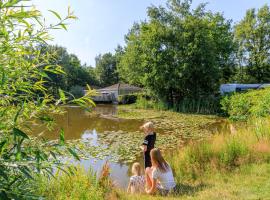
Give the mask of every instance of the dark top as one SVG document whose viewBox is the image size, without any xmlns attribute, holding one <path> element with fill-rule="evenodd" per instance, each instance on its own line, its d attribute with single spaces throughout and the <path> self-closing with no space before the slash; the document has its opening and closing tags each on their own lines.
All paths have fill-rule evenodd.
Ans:
<svg viewBox="0 0 270 200">
<path fill-rule="evenodd" d="M 155 132 L 152 134 L 148 135 L 144 138 L 144 142 L 142 144 L 147 146 L 147 150 L 144 153 L 144 160 L 145 168 L 153 166 L 152 165 L 150 156 L 150 152 L 154 147 L 156 139 L 156 134 Z"/>
<path fill-rule="evenodd" d="M 156 134 L 155 132 L 152 134 L 148 134 L 150 135 L 145 136 L 144 140 L 143 145 L 146 145 L 147 146 L 147 150 L 146 152 L 150 153 L 150 152 L 154 147 L 156 139 Z"/>
</svg>

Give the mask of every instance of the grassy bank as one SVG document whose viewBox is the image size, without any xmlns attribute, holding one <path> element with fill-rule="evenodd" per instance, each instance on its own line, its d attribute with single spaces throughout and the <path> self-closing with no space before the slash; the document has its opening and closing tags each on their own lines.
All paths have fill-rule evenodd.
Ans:
<svg viewBox="0 0 270 200">
<path fill-rule="evenodd" d="M 136 98 L 132 101 L 132 107 L 136 109 L 149 109 L 160 110 L 158 111 L 164 110 L 162 111 L 168 110 L 176 112 L 186 113 L 207 114 L 215 114 L 219 112 L 220 112 L 220 101 L 219 97 L 205 97 L 198 99 L 194 99 L 188 98 L 184 99 L 173 105 L 169 105 L 169 104 L 162 101 L 154 98 L 154 99 L 149 96 L 148 97 L 143 94 L 139 94 L 135 95 L 124 95 L 127 97 L 132 97 Z"/>
<path fill-rule="evenodd" d="M 177 184 L 177 193 L 172 196 L 167 197 L 140 195 L 133 196 L 128 194 L 113 187 L 111 183 L 105 178 L 103 181 L 97 180 L 93 173 L 87 173 L 82 170 L 78 170 L 71 176 L 59 176 L 49 181 L 41 181 L 40 192 L 49 199 L 110 199 L 138 199 L 142 200 L 159 199 L 267 199 L 270 195 L 269 187 L 270 183 L 269 177 L 270 173 L 270 132 L 269 128 L 270 124 L 270 119 L 257 119 L 249 122 L 249 127 L 241 126 L 237 128 L 233 134 L 220 134 L 204 140 L 200 142 L 189 143 L 186 147 L 176 149 L 173 154 L 165 155 L 166 159 L 172 166 Z"/>
<path fill-rule="evenodd" d="M 211 139 L 202 141 L 202 142 L 190 144 L 176 153 L 169 160 L 175 170 L 178 178 L 180 177 L 179 181 L 184 180 L 198 179 L 201 175 L 210 170 L 223 171 L 232 170 L 240 166 L 256 163 L 266 163 L 270 162 L 270 129 L 269 131 L 270 122 L 268 118 L 263 120 L 257 120 L 249 123 L 249 127 L 243 127 L 236 129 L 233 134 L 217 135 L 213 136 Z"/>
<path fill-rule="evenodd" d="M 172 196 L 164 198 L 159 196 L 137 195 L 129 195 L 120 191 L 119 199 L 130 200 L 160 200 L 164 199 L 171 200 L 177 199 L 188 200 L 203 200 L 207 199 L 212 200 L 221 199 L 219 200 L 228 199 L 232 200 L 263 199 L 269 199 L 270 193 L 269 189 L 270 183 L 269 177 L 270 171 L 270 164 L 253 164 L 251 165 L 243 166 L 233 171 L 229 172 L 210 172 L 203 175 L 204 181 L 195 183 L 185 182 L 178 183 L 178 186 L 181 188 L 179 196 Z"/>
</svg>

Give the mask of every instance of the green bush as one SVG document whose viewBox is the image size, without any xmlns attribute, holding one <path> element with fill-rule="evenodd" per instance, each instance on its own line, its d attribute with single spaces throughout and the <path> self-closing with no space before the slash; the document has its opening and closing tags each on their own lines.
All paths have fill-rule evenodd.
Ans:
<svg viewBox="0 0 270 200">
<path fill-rule="evenodd" d="M 84 93 L 84 88 L 80 86 L 76 85 L 77 86 L 73 86 L 71 87 L 69 92 L 76 98 L 80 98 L 84 96 L 85 92 Z"/>
<path fill-rule="evenodd" d="M 224 97 L 222 101 L 221 100 L 222 109 L 229 115 L 230 119 L 237 121 L 245 121 L 253 117 L 265 117 L 269 116 L 270 112 L 270 88 L 265 88 L 267 89 L 255 90 L 249 91 L 245 93 L 236 93 L 231 96 Z"/>
</svg>

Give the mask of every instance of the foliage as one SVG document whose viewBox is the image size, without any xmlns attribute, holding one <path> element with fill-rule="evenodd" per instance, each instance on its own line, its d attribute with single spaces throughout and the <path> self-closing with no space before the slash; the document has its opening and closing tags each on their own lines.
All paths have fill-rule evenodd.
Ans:
<svg viewBox="0 0 270 200">
<path fill-rule="evenodd" d="M 240 67 L 238 80 L 242 82 L 245 81 L 259 83 L 270 82 L 270 54 L 269 50 L 270 46 L 270 40 L 269 36 L 270 30 L 270 10 L 269 6 L 265 5 L 256 11 L 256 9 L 251 9 L 246 12 L 246 16 L 236 25 L 235 30 L 235 38 L 238 45 L 238 58 Z"/>
<path fill-rule="evenodd" d="M 71 176 L 60 171 L 56 172 L 55 178 L 47 179 L 43 177 L 39 178 L 37 188 L 37 193 L 42 196 L 43 196 L 47 199 L 64 200 L 68 198 L 74 200 L 88 199 L 95 200 L 99 200 L 104 199 L 105 194 L 105 190 L 100 184 L 95 173 L 91 170 L 88 172 L 86 172 L 82 169 L 77 167 L 77 170 L 73 169 Z"/>
<path fill-rule="evenodd" d="M 172 107 L 171 107 L 167 104 L 157 99 L 153 98 L 149 98 L 142 95 L 139 95 L 137 99 L 135 104 L 133 106 L 138 109 L 145 109 L 166 110 L 171 110 L 176 112 L 187 113 L 208 114 L 213 114 L 220 113 L 220 100 L 219 98 L 211 97 L 211 96 L 203 98 L 195 99 L 189 98 L 185 98 L 176 104 Z"/>
<path fill-rule="evenodd" d="M 84 96 L 84 88 L 80 86 L 76 85 L 71 87 L 69 92 L 76 98 L 80 98 Z"/>
<path fill-rule="evenodd" d="M 109 86 L 118 83 L 118 73 L 116 69 L 117 61 L 117 60 L 116 56 L 110 53 L 105 53 L 107 54 L 100 55 L 96 57 L 96 74 L 98 78 L 99 84 L 104 87 L 107 86 Z"/>
<path fill-rule="evenodd" d="M 235 120 L 240 120 L 244 121 L 250 119 L 248 118 L 257 117 L 265 117 L 269 116 L 270 110 L 269 111 L 270 101 L 270 88 L 265 88 L 267 89 L 256 90 L 252 90 L 245 93 L 236 93 L 230 96 L 226 96 L 221 102 L 223 110 L 228 113 L 230 119 Z"/>
<path fill-rule="evenodd" d="M 160 99 L 171 106 L 180 102 L 184 97 L 197 99 L 214 93 L 217 89 L 219 85 L 219 81 L 223 73 L 223 69 L 230 68 L 231 56 L 234 49 L 233 38 L 230 21 L 225 20 L 223 16 L 219 13 L 215 14 L 204 10 L 206 5 L 202 4 L 194 10 L 191 9 L 190 1 L 169 1 L 168 8 L 151 6 L 148 10 L 148 14 L 149 20 L 134 25 L 126 37 L 126 45 L 124 53 L 121 58 L 118 68 L 119 73 L 122 78 L 130 83 L 144 86 L 157 94 Z"/>
<path fill-rule="evenodd" d="M 48 53 L 52 55 L 49 61 L 51 64 L 60 65 L 64 73 L 60 74 L 50 73 L 48 75 L 48 81 L 46 85 L 46 88 L 50 89 L 56 96 L 58 89 L 67 90 L 71 90 L 71 87 L 78 86 L 85 87 L 87 84 L 92 85 L 97 85 L 98 83 L 93 67 L 87 67 L 86 65 L 82 66 L 77 56 L 73 54 L 69 54 L 66 49 L 60 46 L 44 45 L 39 47 L 43 54 L 48 54 Z"/>
<path fill-rule="evenodd" d="M 70 102 L 79 104 L 87 108 L 94 103 L 89 98 L 92 92 L 89 90 L 85 96 L 79 99 L 71 99 L 69 102 L 63 90 L 58 90 L 59 100 L 53 98 L 51 94 L 46 88 L 46 84 L 49 79 L 49 74 L 62 74 L 63 71 L 60 66 L 50 62 L 53 55 L 49 53 L 43 54 L 38 47 L 45 44 L 50 38 L 49 31 L 53 29 L 66 28 L 67 20 L 76 18 L 69 8 L 66 17 L 62 18 L 55 12 L 51 11 L 59 20 L 53 25 L 47 26 L 43 20 L 41 14 L 29 1 L 23 0 L 6 0 L 0 2 L 0 41 L 0 50 L 1 54 L 0 61 L 0 146 L 0 199 L 31 199 L 36 197 L 33 194 L 32 180 L 35 174 L 42 174 L 47 176 L 51 176 L 54 169 L 63 167 L 59 157 L 67 154 L 71 154 L 78 159 L 73 148 L 65 146 L 64 134 L 61 130 L 59 141 L 53 142 L 44 141 L 40 139 L 30 136 L 31 130 L 30 128 L 33 123 L 43 123 L 48 126 L 52 125 L 53 119 L 50 114 L 56 114 L 60 112 L 55 106 Z"/>
</svg>

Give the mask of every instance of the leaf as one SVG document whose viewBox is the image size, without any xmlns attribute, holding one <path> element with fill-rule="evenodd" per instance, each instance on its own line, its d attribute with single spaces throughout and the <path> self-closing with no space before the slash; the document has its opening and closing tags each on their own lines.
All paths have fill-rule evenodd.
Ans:
<svg viewBox="0 0 270 200">
<path fill-rule="evenodd" d="M 54 152 L 52 151 L 50 151 L 50 153 L 53 157 L 54 159 L 58 159 L 57 158 Z"/>
<path fill-rule="evenodd" d="M 67 99 L 63 90 L 59 89 L 58 92 L 59 90 L 59 95 L 62 102 L 65 104 Z"/>
<path fill-rule="evenodd" d="M 22 131 L 16 128 L 13 128 L 13 134 L 16 136 L 22 137 L 26 139 L 29 139 L 28 135 Z"/>
<path fill-rule="evenodd" d="M 1 85 L 1 88 L 3 88 L 6 78 L 6 75 L 4 71 L 2 71 Z"/>
<path fill-rule="evenodd" d="M 28 178 L 33 180 L 33 178 L 31 174 L 30 173 L 29 169 L 25 168 L 27 167 L 23 167 L 21 168 L 20 166 L 19 170 Z"/>
<path fill-rule="evenodd" d="M 62 20 L 59 14 L 56 12 L 52 10 L 47 10 L 52 13 L 60 20 Z"/>
<path fill-rule="evenodd" d="M 54 120 L 52 117 L 48 116 L 43 116 L 39 117 L 40 120 L 46 122 L 53 122 Z"/>
<path fill-rule="evenodd" d="M 4 178 L 6 180 L 8 180 L 9 179 L 7 174 L 5 172 L 3 168 L 0 168 L 0 176 Z"/>
<path fill-rule="evenodd" d="M 3 149 L 6 145 L 7 144 L 7 140 L 5 140 L 1 142 L 0 145 L 0 153 L 2 153 Z"/>
<path fill-rule="evenodd" d="M 65 130 L 61 129 L 60 134 L 59 143 L 60 145 L 64 145 L 65 144 L 64 131 Z"/>
<path fill-rule="evenodd" d="M 73 156 L 76 160 L 80 161 L 80 159 L 76 152 L 71 148 L 67 148 L 68 150 Z"/>
<path fill-rule="evenodd" d="M 67 31 L 67 28 L 65 24 L 62 23 L 58 25 L 62 26 L 61 27 Z"/>
<path fill-rule="evenodd" d="M 21 113 L 22 109 L 23 110 L 25 102 L 23 102 L 21 106 L 17 112 L 14 118 L 13 122 L 16 123 L 18 118 Z"/>
</svg>

